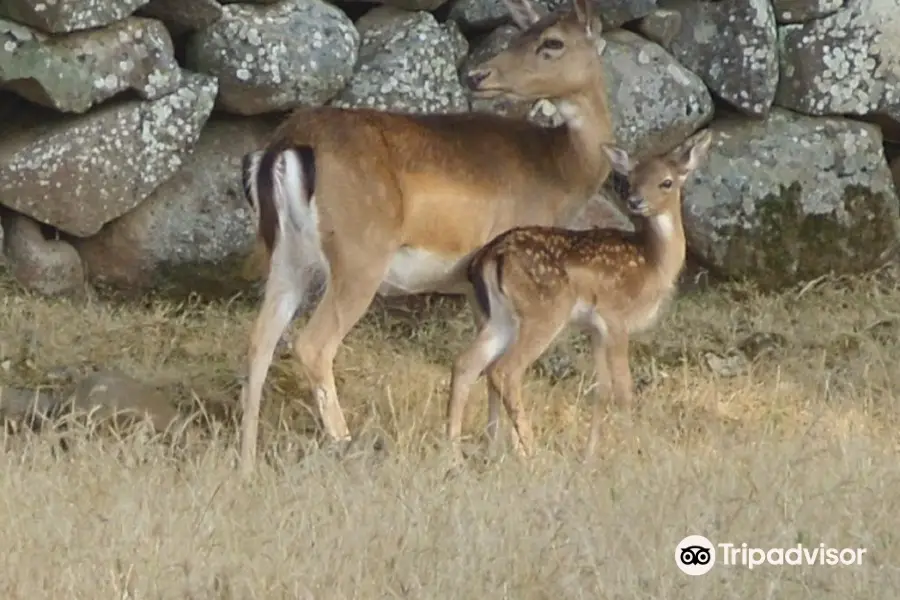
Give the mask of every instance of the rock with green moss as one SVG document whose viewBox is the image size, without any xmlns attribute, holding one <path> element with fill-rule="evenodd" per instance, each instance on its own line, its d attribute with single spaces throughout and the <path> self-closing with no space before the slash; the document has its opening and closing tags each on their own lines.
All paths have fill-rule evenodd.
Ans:
<svg viewBox="0 0 900 600">
<path fill-rule="evenodd" d="M 689 247 L 712 268 L 729 277 L 752 279 L 769 288 L 776 288 L 829 273 L 856 273 L 878 266 L 900 240 L 900 206 L 882 146 L 882 138 L 878 126 L 845 119 L 808 117 L 775 108 L 766 120 L 732 119 L 718 121 L 712 128 L 716 135 L 708 159 L 685 186 L 685 224 Z"/>
</svg>

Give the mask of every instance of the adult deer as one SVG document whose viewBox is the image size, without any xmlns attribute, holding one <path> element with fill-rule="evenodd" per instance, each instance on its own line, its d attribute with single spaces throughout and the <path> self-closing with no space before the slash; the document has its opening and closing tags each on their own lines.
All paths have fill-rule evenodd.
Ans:
<svg viewBox="0 0 900 600">
<path fill-rule="evenodd" d="M 312 290 L 324 284 L 324 292 L 310 318 L 294 339 L 294 351 L 310 382 L 326 434 L 334 441 L 349 441 L 349 431 L 338 400 L 332 364 L 341 341 L 367 309 L 376 294 L 385 296 L 424 293 L 467 293 L 470 288 L 462 266 L 470 254 L 500 232 L 522 224 L 566 224 L 610 174 L 610 164 L 599 144 L 614 141 L 605 88 L 599 21 L 592 19 L 589 0 L 577 0 L 567 14 L 540 16 L 528 0 L 505 0 L 515 23 L 523 30 L 507 49 L 467 73 L 465 80 L 474 93 L 485 97 L 506 94 L 529 100 L 549 99 L 557 105 L 566 122 L 557 128 L 544 128 L 527 121 L 483 113 L 417 115 L 328 107 L 298 109 L 278 128 L 265 149 L 244 156 L 244 182 L 248 200 L 258 213 L 258 232 L 267 252 L 268 274 L 263 303 L 251 336 L 248 380 L 242 391 L 243 404 L 241 466 L 246 474 L 254 468 L 262 387 L 278 340 L 297 308 L 310 302 Z"/>
<path fill-rule="evenodd" d="M 471 386 L 487 370 L 489 395 L 488 436 L 492 442 L 496 434 L 501 398 L 513 425 L 517 452 L 526 456 L 534 450 L 531 424 L 521 404 L 521 382 L 523 374 L 570 322 L 591 333 L 598 391 L 585 458 L 592 455 L 600 434 L 601 395 L 611 387 L 616 400 L 628 406 L 632 399 L 632 381 L 628 353 L 629 335 L 652 327 L 671 296 L 685 259 L 686 249 L 681 210 L 681 189 L 689 175 L 705 157 L 713 137 L 706 129 L 668 153 L 631 166 L 627 151 L 604 144 L 614 169 L 628 180 L 625 204 L 639 228 L 635 233 L 611 228 L 575 231 L 552 227 L 519 227 L 501 234 L 474 255 L 467 273 L 475 291 L 472 309 L 480 313 L 482 325 L 474 343 L 455 360 L 447 409 L 447 436 L 455 446 L 460 436 L 462 419 Z"/>
</svg>

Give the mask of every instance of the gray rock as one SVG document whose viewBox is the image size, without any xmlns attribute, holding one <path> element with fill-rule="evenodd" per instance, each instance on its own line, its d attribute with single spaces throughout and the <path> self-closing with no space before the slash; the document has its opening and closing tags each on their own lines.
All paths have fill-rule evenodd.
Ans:
<svg viewBox="0 0 900 600">
<path fill-rule="evenodd" d="M 464 112 L 469 110 L 468 95 L 460 83 L 457 69 L 469 48 L 452 27 L 439 24 L 432 14 L 422 11 L 412 13 L 389 7 L 379 7 L 364 16 L 359 27 L 362 36 L 357 67 L 346 87 L 331 103 L 336 107 L 365 107 L 411 113 Z"/>
<path fill-rule="evenodd" d="M 85 276 L 83 265 L 77 252 L 66 240 L 46 239 L 39 224 L 26 216 L 4 211 L 1 221 L 5 231 L 4 254 L 9 265 L 9 271 L 18 283 L 26 289 L 48 296 L 63 295 L 81 295 L 84 291 Z"/>
<path fill-rule="evenodd" d="M 754 279 L 764 287 L 776 288 L 829 273 L 854 273 L 879 266 L 885 254 L 897 245 L 900 229 L 897 198 L 882 148 L 878 126 L 845 119 L 808 117 L 775 108 L 766 120 L 719 120 L 711 127 L 717 134 L 705 165 L 700 167 L 685 188 L 685 224 L 689 247 L 709 266 L 727 276 Z"/>
<path fill-rule="evenodd" d="M 0 17 L 5 17 L 22 24 L 28 25 L 48 33 L 64 33 L 102 27 L 123 19 L 131 15 L 149 0 L 3 0 L 0 4 Z"/>
<path fill-rule="evenodd" d="M 776 20 L 779 24 L 800 23 L 824 17 L 834 13 L 845 5 L 845 0 L 771 0 Z"/>
<path fill-rule="evenodd" d="M 171 37 L 162 22 L 150 19 L 130 18 L 101 29 L 52 37 L 9 21 L 0 20 L 0 86 L 13 91 L 33 102 L 64 112 L 81 113 L 121 92 L 132 89 L 142 98 L 152 100 L 170 93 L 179 87 L 181 80 L 180 69 L 174 57 Z"/>
<path fill-rule="evenodd" d="M 777 33 L 773 11 L 769 0 L 732 0 L 728 2 L 696 2 L 692 0 L 671 0 L 661 5 L 681 12 L 681 28 L 665 47 L 681 64 L 700 76 L 712 92 L 743 113 L 753 116 L 766 116 L 774 99 L 779 76 Z"/>
<path fill-rule="evenodd" d="M 418 11 L 424 11 L 429 12 L 434 11 L 439 8 L 448 3 L 448 0 L 374 0 L 383 6 L 411 12 Z M 367 2 L 367 0 L 346 0 L 351 3 L 360 2 Z"/>
<path fill-rule="evenodd" d="M 151 288 L 175 295 L 186 295 L 196 291 L 209 295 L 229 295 L 246 287 L 241 271 L 255 244 L 255 222 L 243 194 L 240 164 L 243 155 L 262 146 L 276 125 L 276 121 L 256 118 L 225 118 L 213 117 L 206 125 L 192 154 L 179 171 L 132 211 L 109 223 L 96 235 L 75 242 L 93 284 L 129 294 L 139 293 Z"/>
<path fill-rule="evenodd" d="M 682 26 L 682 17 L 680 11 L 669 9 L 660 8 L 652 11 L 638 22 L 638 29 L 641 34 L 648 39 L 668 49 L 673 39 L 680 33 Z"/>
<path fill-rule="evenodd" d="M 456 0 L 449 14 L 449 18 L 459 23 L 464 31 L 473 29 L 492 28 L 510 21 L 508 9 L 502 0 Z M 600 18 L 604 29 L 609 30 L 619 27 L 627 22 L 644 17 L 656 7 L 656 0 L 594 0 L 592 4 L 593 14 Z M 571 6 L 571 0 L 533 0 L 536 8 L 546 13 L 557 10 L 568 10 Z"/>
<path fill-rule="evenodd" d="M 157 432 L 164 432 L 178 420 L 179 414 L 174 404 L 163 390 L 151 384 L 136 379 L 116 370 L 104 370 L 89 375 L 79 382 L 61 410 L 69 410 L 81 415 L 90 415 L 92 421 L 109 420 L 114 426 L 123 427 L 146 418 Z"/>
<path fill-rule="evenodd" d="M 639 156 L 651 152 L 658 152 L 675 146 L 712 119 L 714 108 L 712 98 L 700 77 L 684 68 L 660 46 L 626 30 L 617 30 L 604 35 L 607 43 L 604 53 L 606 67 L 608 96 L 618 143 L 629 152 Z"/>
<path fill-rule="evenodd" d="M 900 46 L 897 41 L 900 36 L 900 11 L 896 0 L 857 0 L 831 16 L 800 24 L 779 26 L 780 64 L 781 74 L 775 101 L 780 106 L 811 115 L 863 115 L 884 110 L 900 103 Z"/>
<path fill-rule="evenodd" d="M 183 71 L 183 86 L 171 94 L 152 101 L 135 100 L 111 103 L 76 117 L 53 118 L 45 114 L 20 114 L 16 129 L 0 140 L 0 203 L 72 235 L 87 236 L 94 234 L 106 223 L 133 208 L 181 167 L 212 110 L 217 88 L 215 78 Z"/>
<path fill-rule="evenodd" d="M 137 14 L 158 19 L 164 22 L 171 32 L 177 35 L 190 31 L 195 31 L 207 27 L 222 18 L 223 12 L 221 4 L 216 0 L 151 0 L 148 4 L 138 10 Z"/>
<path fill-rule="evenodd" d="M 187 44 L 186 63 L 188 68 L 217 76 L 220 87 L 216 107 L 233 114 L 250 115 L 287 110 L 302 105 L 322 105 L 335 96 L 349 80 L 357 59 L 359 35 L 350 19 L 338 8 L 321 0 L 286 0 L 280 3 L 264 6 L 233 4 L 225 7 L 223 18 L 207 28 L 191 35 Z"/>
<path fill-rule="evenodd" d="M 0 422 L 13 423 L 37 429 L 44 425 L 44 420 L 52 414 L 60 402 L 59 396 L 51 390 L 36 390 L 0 385 Z"/>
</svg>

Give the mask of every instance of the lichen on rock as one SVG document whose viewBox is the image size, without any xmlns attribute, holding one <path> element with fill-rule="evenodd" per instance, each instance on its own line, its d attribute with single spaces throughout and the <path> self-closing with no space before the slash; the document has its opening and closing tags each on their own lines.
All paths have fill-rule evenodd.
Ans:
<svg viewBox="0 0 900 600">
<path fill-rule="evenodd" d="M 452 23 L 441 25 L 431 14 L 424 12 L 411 13 L 388 7 L 379 7 L 364 16 L 356 26 L 363 30 L 357 66 L 347 85 L 331 103 L 336 107 L 364 107 L 410 113 L 461 112 L 468 110 L 468 95 L 460 83 L 457 68 L 468 50 L 468 43 L 460 36 Z"/>
<path fill-rule="evenodd" d="M 144 99 L 153 100 L 177 90 L 181 82 L 181 70 L 174 56 L 172 40 L 164 24 L 152 19 L 130 18 L 101 29 L 58 36 L 50 36 L 9 21 L 0 20 L 0 86 L 13 91 L 32 102 L 64 112 L 81 113 L 123 91 L 133 89 Z"/>
<path fill-rule="evenodd" d="M 0 140 L 0 204 L 76 236 L 87 236 L 95 233 L 107 222 L 134 208 L 156 188 L 179 170 L 212 110 L 217 88 L 215 78 L 183 71 L 181 88 L 153 101 L 132 100 L 110 103 L 82 115 L 54 118 L 40 111 L 21 115 L 16 129 Z"/>
<path fill-rule="evenodd" d="M 218 108 L 235 114 L 251 115 L 288 110 L 301 105 L 322 105 L 339 93 L 352 74 L 358 51 L 359 34 L 348 17 L 338 8 L 322 0 L 285 0 L 277 4 L 261 5 L 230 4 L 225 7 L 223 19 L 191 35 L 187 43 L 186 64 L 189 69 L 217 76 L 220 88 L 217 103 Z"/>
<path fill-rule="evenodd" d="M 780 77 L 775 101 L 780 106 L 811 115 L 866 115 L 900 104 L 900 28 L 900 13 L 896 0 L 856 0 L 830 16 L 800 24 L 779 26 Z"/>
<path fill-rule="evenodd" d="M 65 33 L 102 27 L 123 19 L 131 15 L 140 7 L 146 4 L 149 0 L 46 0 L 42 1 L 28 0 L 3 0 L 0 4 L 0 16 L 38 29 L 47 33 Z"/>
</svg>

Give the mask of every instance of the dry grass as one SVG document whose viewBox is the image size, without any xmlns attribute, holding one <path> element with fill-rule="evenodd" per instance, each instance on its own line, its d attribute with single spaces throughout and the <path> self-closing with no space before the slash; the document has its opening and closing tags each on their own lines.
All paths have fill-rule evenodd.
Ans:
<svg viewBox="0 0 900 600">
<path fill-rule="evenodd" d="M 642 337 L 633 354 L 641 404 L 633 416 L 611 408 L 602 457 L 587 466 L 577 460 L 587 433 L 589 362 L 579 338 L 566 339 L 533 373 L 526 387 L 541 450 L 525 465 L 503 450 L 489 461 L 477 461 L 450 479 L 440 447 L 449 360 L 473 334 L 464 305 L 446 300 L 409 315 L 377 305 L 349 337 L 337 360 L 338 386 L 352 429 L 383 439 L 386 450 L 361 449 L 342 459 L 308 449 L 312 425 L 306 386 L 287 357 L 276 361 L 266 388 L 264 439 L 266 461 L 253 485 L 239 483 L 234 470 L 237 452 L 233 423 L 225 415 L 237 396 L 237 382 L 254 304 L 180 305 L 149 301 L 144 306 L 76 305 L 28 297 L 7 283 L 0 287 L 0 351 L 6 358 L 4 377 L 13 385 L 38 385 L 65 367 L 108 366 L 168 386 L 187 411 L 200 406 L 213 425 L 176 448 L 141 437 L 84 441 L 68 455 L 58 453 L 49 435 L 8 438 L 0 469 L 0 537 L 6 546 L 0 589 L 3 598 L 378 598 L 457 599 L 496 598 L 895 598 L 900 591 L 900 467 L 897 460 L 900 383 L 900 282 L 884 274 L 855 280 L 834 280 L 768 297 L 738 285 L 680 298 L 658 330 Z M 717 540 L 770 548 L 797 544 L 868 548 L 862 567 L 717 567 L 705 577 L 684 576 L 674 565 L 675 544 L 692 532 Z M 748 335 L 770 331 L 785 337 L 733 376 L 708 368 L 707 352 L 726 360 Z M 486 416 L 481 385 L 472 400 L 466 431 L 474 435 Z"/>
</svg>

